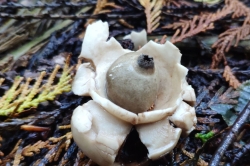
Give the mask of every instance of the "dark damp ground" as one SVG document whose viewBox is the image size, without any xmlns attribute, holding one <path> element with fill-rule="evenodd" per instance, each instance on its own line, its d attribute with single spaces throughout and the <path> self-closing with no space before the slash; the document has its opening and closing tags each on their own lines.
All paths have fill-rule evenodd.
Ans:
<svg viewBox="0 0 250 166">
<path fill-rule="evenodd" d="M 219 146 L 229 134 L 227 133 L 230 129 L 221 114 L 214 111 L 210 108 L 215 104 L 228 103 L 234 103 L 229 99 L 236 99 L 232 94 L 223 99 L 219 98 L 228 90 L 230 90 L 228 84 L 223 77 L 223 65 L 221 64 L 218 69 L 210 70 L 211 58 L 214 52 L 211 48 L 211 43 L 207 38 L 217 37 L 225 28 L 236 22 L 242 22 L 241 18 L 236 21 L 226 16 L 224 19 L 216 22 L 215 29 L 184 40 L 176 44 L 182 54 L 182 58 L 181 63 L 189 69 L 187 77 L 188 82 L 194 89 L 197 97 L 197 101 L 195 107 L 198 120 L 196 128 L 188 137 L 180 139 L 177 145 L 172 152 L 153 162 L 147 158 L 147 150 L 140 140 L 137 131 L 133 128 L 127 138 L 119 152 L 116 161 L 120 162 L 126 165 L 150 165 L 154 166 L 167 165 L 171 166 L 188 165 L 198 165 L 202 162 L 209 162 Z M 18 140 L 22 139 L 21 143 L 18 149 L 21 149 L 29 144 L 33 144 L 40 140 L 45 141 L 52 137 L 59 137 L 64 135 L 71 130 L 69 129 L 62 130 L 57 127 L 70 124 L 71 115 L 75 108 L 91 99 L 88 97 L 80 97 L 68 92 L 57 97 L 54 101 L 40 104 L 38 108 L 27 112 L 16 117 L 0 117 L 0 135 L 2 139 L 0 149 L 5 154 L 0 157 L 2 160 L 11 152 Z M 78 55 L 80 54 L 82 41 L 77 36 L 85 30 L 84 25 L 87 19 L 76 19 L 70 29 L 62 29 L 55 32 L 51 35 L 46 45 L 38 50 L 28 58 L 28 62 L 24 66 L 21 59 L 7 72 L 1 72 L 0 77 L 5 78 L 5 82 L 0 88 L 0 97 L 12 84 L 15 76 L 23 75 L 28 71 L 35 73 L 45 69 L 49 73 L 54 69 L 54 63 L 50 62 L 52 58 L 64 52 L 72 53 L 71 65 L 76 64 Z M 111 9 L 110 14 L 100 14 L 94 17 L 108 22 L 110 27 L 110 37 L 117 37 L 123 47 L 129 49 L 133 49 L 133 43 L 129 40 L 121 40 L 121 37 L 129 33 L 133 30 L 138 31 L 142 29 L 146 28 L 146 17 L 142 6 L 135 0 L 130 1 L 126 0 L 114 0 L 115 4 L 123 7 L 123 9 Z M 84 165 L 95 165 L 85 156 L 81 156 L 78 148 L 72 139 L 67 150 L 62 150 L 56 161 L 50 161 L 49 156 L 56 152 L 67 139 L 60 140 L 51 150 L 45 147 L 40 149 L 40 152 L 35 155 L 24 158 L 19 165 L 59 165 L 77 165 L 80 163 Z M 250 161 L 250 136 L 249 123 L 245 123 L 241 129 L 237 131 L 238 135 L 229 135 L 236 138 L 225 151 L 224 155 L 220 156 L 221 164 L 228 165 L 249 165 Z M 163 12 L 159 27 L 148 36 L 151 38 L 160 38 L 164 35 L 173 36 L 174 30 L 161 29 L 162 26 L 180 19 L 188 18 L 201 11 L 213 12 L 222 7 L 222 3 L 213 6 L 209 6 L 198 4 L 191 6 L 185 6 L 177 7 L 173 5 L 164 7 L 165 11 L 171 11 L 171 13 Z M 227 55 L 228 64 L 233 70 L 234 75 L 242 82 L 250 79 L 250 64 L 248 47 L 239 46 L 231 48 Z M 20 126 L 24 124 L 31 124 L 43 127 L 49 127 L 49 130 L 41 132 L 34 132 L 21 130 Z M 213 130 L 218 135 L 204 144 L 201 140 L 195 137 L 195 133 L 206 133 Z M 135 27 L 132 29 L 120 24 L 119 18 L 123 18 L 130 24 Z M 10 14 L 18 13 L 16 8 L 9 8 L 6 12 Z M 13 165 L 14 155 L 4 164 L 9 165 Z M 72 14 L 77 7 L 69 7 L 68 14 Z M 189 153 L 194 156 L 190 158 L 188 154 L 183 151 L 184 148 Z M 5 20 L 5 18 L 0 18 L 0 26 Z M 84 14 L 91 15 L 93 9 Z M 2 5 L 7 3 L 0 1 Z M 90 3 L 95 1 L 86 1 Z"/>
</svg>

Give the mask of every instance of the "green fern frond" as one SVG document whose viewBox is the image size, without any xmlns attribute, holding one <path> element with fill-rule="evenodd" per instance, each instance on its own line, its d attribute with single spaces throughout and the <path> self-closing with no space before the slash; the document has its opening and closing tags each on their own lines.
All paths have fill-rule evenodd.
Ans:
<svg viewBox="0 0 250 166">
<path fill-rule="evenodd" d="M 0 116 L 8 116 L 14 113 L 20 113 L 28 109 L 32 108 L 36 108 L 40 103 L 45 101 L 54 100 L 57 95 L 67 92 L 71 90 L 71 85 L 72 77 L 71 73 L 75 66 L 69 67 L 70 56 L 68 56 L 61 75 L 59 82 L 53 85 L 55 77 L 61 67 L 57 64 L 53 71 L 50 75 L 48 79 L 46 84 L 42 85 L 42 81 L 47 72 L 42 72 L 33 86 L 29 89 L 31 78 L 27 78 L 25 83 L 21 83 L 24 78 L 22 77 L 16 77 L 12 86 L 9 90 L 6 91 L 5 95 L 0 98 Z M 0 86 L 4 82 L 4 78 L 0 78 Z"/>
</svg>

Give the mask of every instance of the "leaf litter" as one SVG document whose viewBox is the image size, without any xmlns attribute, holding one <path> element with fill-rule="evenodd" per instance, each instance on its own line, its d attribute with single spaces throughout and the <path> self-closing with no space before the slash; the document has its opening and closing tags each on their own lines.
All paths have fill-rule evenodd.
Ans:
<svg viewBox="0 0 250 166">
<path fill-rule="evenodd" d="M 36 79 L 40 72 L 44 71 L 48 74 L 41 78 L 41 84 L 45 85 L 56 66 L 56 62 L 60 62 L 63 57 L 61 53 L 72 54 L 71 58 L 68 62 L 70 66 L 77 64 L 77 58 L 81 49 L 81 42 L 84 35 L 84 26 L 97 19 L 108 21 L 110 28 L 110 36 L 117 37 L 123 47 L 133 49 L 133 42 L 119 39 L 133 30 L 139 31 L 147 28 L 149 36 L 160 43 L 164 43 L 166 39 L 170 40 L 175 43 L 182 53 L 182 64 L 189 68 L 187 80 L 194 88 L 197 96 L 196 111 L 198 118 L 198 123 L 195 130 L 186 138 L 181 138 L 173 152 L 156 161 L 152 161 L 145 158 L 147 151 L 140 141 L 136 130 L 132 130 L 119 154 L 116 160 L 124 164 L 137 165 L 143 164 L 154 165 L 208 165 L 209 161 L 213 163 L 245 165 L 250 162 L 249 157 L 249 117 L 240 117 L 250 111 L 245 108 L 250 99 L 249 81 L 250 77 L 249 68 L 249 55 L 248 48 L 243 41 L 248 41 L 249 29 L 249 20 L 248 11 L 250 6 L 250 2 L 234 0 L 216 1 L 209 5 L 188 0 L 182 1 L 162 0 L 150 1 L 146 4 L 136 0 L 121 0 L 107 1 L 100 0 L 96 1 L 87 1 L 87 8 L 85 2 L 67 1 L 60 3 L 50 3 L 44 2 L 25 5 L 19 5 L 19 3 L 0 2 L 0 11 L 5 14 L 0 20 L 3 26 L 0 27 L 3 43 L 2 48 L 0 66 L 0 75 L 1 79 L 0 94 L 1 98 L 14 85 L 18 87 L 18 81 L 29 89 L 35 86 L 35 81 L 31 79 L 29 85 L 25 85 L 25 79 L 21 80 L 22 76 L 31 76 Z M 76 96 L 71 92 L 57 94 L 51 101 L 39 102 L 37 106 L 26 108 L 22 114 L 6 114 L 0 118 L 0 164 L 48 165 L 52 164 L 63 165 L 95 165 L 92 161 L 80 151 L 72 139 L 70 132 L 70 118 L 75 107 L 86 102 L 89 98 Z M 56 82 L 62 77 L 62 70 L 58 70 L 54 77 Z M 224 155 L 218 155 L 218 151 L 221 152 L 220 147 L 222 147 Z M 204 140 L 197 138 L 195 134 L 200 134 Z M 35 18 L 27 24 L 27 18 Z M 66 18 L 73 18 L 77 21 L 66 20 Z M 13 18 L 23 18 L 22 22 Z M 29 36 L 24 38 L 19 37 L 25 34 Z M 6 35 L 8 28 L 12 33 Z M 30 16 L 30 12 L 34 13 L 34 17 Z M 35 28 L 27 28 L 33 24 Z M 235 139 L 237 133 L 241 135 Z M 13 25 L 18 25 L 15 30 Z M 54 20 L 48 19 L 54 16 Z M 240 127 L 235 129 L 236 124 Z M 227 137 L 230 141 L 223 139 Z"/>
</svg>

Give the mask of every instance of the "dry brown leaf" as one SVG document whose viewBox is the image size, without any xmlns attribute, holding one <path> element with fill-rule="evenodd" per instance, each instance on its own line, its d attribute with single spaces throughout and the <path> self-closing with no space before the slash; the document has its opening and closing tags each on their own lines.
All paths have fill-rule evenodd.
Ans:
<svg viewBox="0 0 250 166">
<path fill-rule="evenodd" d="M 163 0 L 139 0 L 140 4 L 145 8 L 144 11 L 146 15 L 147 19 L 147 32 L 150 33 L 158 27 L 160 23 L 159 22 L 161 18 L 161 16 L 160 18 L 161 11 Z"/>
</svg>

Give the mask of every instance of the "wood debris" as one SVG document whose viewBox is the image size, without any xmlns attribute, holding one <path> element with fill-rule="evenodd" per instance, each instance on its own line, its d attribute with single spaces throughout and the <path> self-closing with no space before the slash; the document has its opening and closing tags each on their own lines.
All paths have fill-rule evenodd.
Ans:
<svg viewBox="0 0 250 166">
<path fill-rule="evenodd" d="M 35 132 L 47 131 L 51 129 L 48 127 L 43 127 L 32 125 L 21 125 L 20 129 L 27 131 L 37 131 Z"/>
<path fill-rule="evenodd" d="M 92 161 L 82 153 L 73 140 L 70 131 L 70 118 L 74 109 L 88 101 L 89 98 L 74 95 L 72 92 L 62 93 L 50 101 L 43 102 L 38 106 L 31 105 L 22 111 L 18 109 L 24 103 L 21 99 L 26 98 L 31 92 L 34 99 L 45 90 L 50 92 L 56 85 L 62 73 L 59 66 L 55 67 L 54 57 L 63 52 L 72 52 L 71 64 L 76 64 L 81 50 L 82 40 L 77 37 L 85 31 L 85 26 L 94 21 L 100 19 L 108 22 L 110 29 L 109 37 L 116 37 L 122 45 L 121 37 L 128 34 L 133 30 L 138 31 L 146 28 L 149 34 L 148 39 L 153 39 L 160 44 L 164 44 L 167 38 L 166 33 L 171 41 L 182 51 L 182 62 L 189 70 L 187 78 L 187 82 L 194 87 L 197 96 L 196 113 L 198 122 L 195 130 L 203 134 L 213 130 L 224 131 L 219 135 L 215 136 L 204 143 L 194 137 L 194 133 L 185 139 L 181 139 L 172 153 L 164 156 L 159 160 L 149 161 L 149 165 L 191 165 L 198 161 L 198 165 L 209 165 L 205 161 L 209 161 L 225 135 L 225 128 L 230 129 L 231 124 L 243 109 L 245 102 L 249 100 L 249 82 L 245 86 L 245 81 L 250 79 L 249 64 L 249 53 L 248 42 L 250 34 L 250 3 L 246 1 L 235 0 L 215 1 L 217 5 L 208 5 L 204 3 L 187 0 L 156 0 L 138 1 L 120 0 L 114 1 L 102 0 L 82 2 L 42 3 L 25 6 L 9 2 L 0 5 L 3 26 L 0 27 L 1 38 L 9 34 L 3 33 L 15 25 L 24 25 L 27 20 L 19 19 L 36 18 L 31 23 L 40 23 L 34 25 L 35 33 L 40 38 L 38 31 L 44 27 L 61 27 L 45 33 L 51 38 L 42 43 L 33 45 L 24 51 L 27 56 L 19 57 L 23 52 L 18 45 L 7 47 L 11 43 L 23 40 L 31 31 L 15 27 L 14 34 L 0 41 L 3 45 L 2 50 L 6 50 L 6 61 L 0 61 L 0 91 L 2 98 L 0 104 L 0 114 L 6 113 L 2 108 L 14 108 L 14 111 L 7 112 L 6 116 L 1 117 L 0 130 L 1 134 L 0 141 L 0 165 L 12 164 L 19 165 L 94 165 Z M 250 162 L 248 136 L 250 127 L 246 127 L 231 144 L 235 146 L 229 146 L 225 151 L 224 155 L 219 156 L 220 160 L 225 163 L 244 165 Z M 140 162 L 140 157 L 147 157 L 146 150 L 135 140 L 140 138 L 136 133 L 132 140 L 136 147 L 126 146 L 120 149 L 121 161 Z M 43 78 L 35 80 L 30 78 L 14 77 L 12 72 L 17 72 L 14 76 L 22 75 L 22 71 L 28 69 L 32 75 L 38 76 L 43 71 L 54 74 L 53 78 L 49 78 L 49 74 L 43 74 Z M 38 10 L 45 13 L 35 12 L 32 16 L 30 12 L 22 14 L 22 10 L 27 10 L 31 11 Z M 6 25 L 10 20 L 7 18 L 19 18 L 12 24 Z M 8 89 L 12 89 L 12 95 L 3 95 Z M 63 18 L 63 25 L 54 23 L 56 18 L 59 23 Z M 78 59 L 78 66 L 87 60 Z M 180 151 L 183 146 L 189 151 Z M 60 87 L 70 85 L 68 81 Z M 126 158 L 127 154 L 131 154 L 132 158 Z M 78 14 L 72 11 L 84 11 Z M 204 157 L 204 161 L 198 158 L 198 156 Z M 133 41 L 126 41 L 129 46 Z M 17 146 L 12 147 L 21 139 Z M 67 75 L 71 77 L 74 71 Z M 82 9 L 87 5 L 88 10 Z M 31 44 L 24 42 L 20 45 Z M 64 19 L 78 19 L 73 21 Z M 64 24 L 64 20 L 71 23 Z M 36 86 L 36 91 L 31 89 Z M 39 86 L 35 84 L 38 80 Z M 143 153 L 136 151 L 140 149 Z M 27 50 L 32 50 L 29 54 Z M 24 32 L 20 34 L 15 32 Z M 242 83 L 238 89 L 233 89 L 238 87 Z"/>
</svg>

